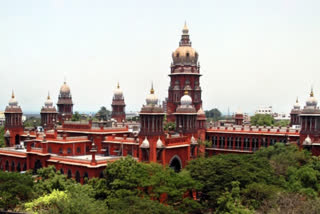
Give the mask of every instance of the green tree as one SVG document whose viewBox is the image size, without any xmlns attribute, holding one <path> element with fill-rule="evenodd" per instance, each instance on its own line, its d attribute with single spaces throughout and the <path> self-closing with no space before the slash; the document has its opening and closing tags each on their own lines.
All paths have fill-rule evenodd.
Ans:
<svg viewBox="0 0 320 214">
<path fill-rule="evenodd" d="M 72 116 L 71 121 L 80 121 L 81 120 L 81 116 L 77 110 Z"/>
<path fill-rule="evenodd" d="M 256 114 L 250 118 L 250 121 L 251 125 L 258 126 L 256 125 L 261 126 L 267 125 L 265 126 L 270 126 L 274 124 L 274 119 L 271 115 L 265 114 Z"/>
<path fill-rule="evenodd" d="M 24 122 L 23 125 L 25 127 L 34 127 L 39 126 L 41 125 L 41 121 L 40 118 L 37 118 L 32 116 L 32 117 L 27 118 Z"/>
<path fill-rule="evenodd" d="M 275 122 L 274 125 L 280 127 L 285 127 L 289 126 L 290 122 L 290 120 L 282 120 Z"/>
<path fill-rule="evenodd" d="M 211 120 L 218 121 L 221 117 L 222 115 L 220 111 L 216 108 L 212 109 L 207 111 L 205 111 L 205 114 L 208 119 L 213 119 Z"/>
<path fill-rule="evenodd" d="M 168 131 L 170 130 L 171 131 L 176 129 L 176 124 L 173 122 L 167 122 L 169 123 L 165 123 L 164 128 L 167 132 Z"/>
<path fill-rule="evenodd" d="M 5 147 L 5 141 L 4 137 L 5 131 L 4 126 L 0 126 L 0 148 L 3 147 Z"/>
<path fill-rule="evenodd" d="M 105 121 L 109 119 L 111 115 L 110 109 L 109 111 L 105 106 L 102 106 L 95 116 L 97 118 L 100 120 L 105 120 Z"/>
<path fill-rule="evenodd" d="M 32 177 L 29 175 L 17 173 L 9 172 L 4 172 L 0 170 L 0 208 L 4 209 L 5 210 L 12 210 L 18 205 L 23 202 L 27 201 L 33 197 L 33 190 L 32 188 L 34 183 Z"/>
</svg>

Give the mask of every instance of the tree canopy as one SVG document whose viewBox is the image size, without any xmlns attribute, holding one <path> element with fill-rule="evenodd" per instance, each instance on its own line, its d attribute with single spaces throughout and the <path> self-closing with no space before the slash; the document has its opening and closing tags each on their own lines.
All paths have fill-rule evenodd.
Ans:
<svg viewBox="0 0 320 214">
<path fill-rule="evenodd" d="M 265 126 L 263 125 L 270 126 L 274 124 L 274 117 L 273 119 L 272 115 L 266 114 L 256 114 L 250 118 L 250 121 L 251 125 L 260 126 Z"/>
<path fill-rule="evenodd" d="M 0 148 L 3 147 L 5 147 L 5 141 L 4 137 L 5 131 L 4 126 L 0 126 Z"/>
<path fill-rule="evenodd" d="M 111 115 L 111 111 L 109 110 L 104 106 L 103 105 L 97 113 L 96 113 L 95 117 L 100 120 L 105 120 L 105 121 L 109 119 Z"/>
<path fill-rule="evenodd" d="M 206 118 L 216 121 L 217 121 L 221 118 L 222 114 L 217 108 L 212 109 L 207 111 L 205 111 Z"/>
</svg>

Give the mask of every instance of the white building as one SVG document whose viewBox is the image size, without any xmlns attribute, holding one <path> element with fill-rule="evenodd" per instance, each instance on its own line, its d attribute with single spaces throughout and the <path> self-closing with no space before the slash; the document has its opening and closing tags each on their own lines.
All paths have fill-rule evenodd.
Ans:
<svg viewBox="0 0 320 214">
<path fill-rule="evenodd" d="M 266 114 L 273 115 L 273 113 L 272 106 L 268 106 L 270 107 L 262 107 L 258 108 L 255 112 L 255 114 Z"/>
</svg>

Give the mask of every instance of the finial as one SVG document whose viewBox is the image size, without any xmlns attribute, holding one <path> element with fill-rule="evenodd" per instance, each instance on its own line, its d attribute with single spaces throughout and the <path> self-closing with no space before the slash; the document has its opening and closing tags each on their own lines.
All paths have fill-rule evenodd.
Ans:
<svg viewBox="0 0 320 214">
<path fill-rule="evenodd" d="M 188 27 L 186 21 L 184 22 L 184 26 L 183 30 L 188 30 Z"/>
<path fill-rule="evenodd" d="M 13 89 L 12 92 L 12 98 L 15 98 L 14 91 Z"/>
<path fill-rule="evenodd" d="M 66 84 L 66 76 L 64 76 L 64 84 Z"/>
<path fill-rule="evenodd" d="M 117 88 L 119 89 L 120 88 L 119 81 L 117 84 Z"/>
<path fill-rule="evenodd" d="M 185 89 L 184 95 L 188 95 L 188 91 L 186 90 Z"/>
<path fill-rule="evenodd" d="M 296 99 L 296 103 L 300 102 L 298 100 L 298 96 Z"/>
<path fill-rule="evenodd" d="M 47 101 L 48 100 L 50 100 L 50 92 L 48 91 Z"/>
<path fill-rule="evenodd" d="M 310 97 L 313 97 L 314 96 L 313 87 L 313 85 L 311 88 Z"/>
<path fill-rule="evenodd" d="M 152 83 L 150 93 L 153 94 L 154 94 L 153 81 Z"/>
</svg>

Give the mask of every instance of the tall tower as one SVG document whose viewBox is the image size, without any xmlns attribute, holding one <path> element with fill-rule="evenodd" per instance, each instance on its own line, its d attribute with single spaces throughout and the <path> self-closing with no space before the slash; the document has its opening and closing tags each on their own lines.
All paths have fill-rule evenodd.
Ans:
<svg viewBox="0 0 320 214">
<path fill-rule="evenodd" d="M 156 162 L 159 157 L 157 157 L 158 151 L 162 148 L 163 144 L 164 137 L 163 120 L 165 114 L 162 107 L 158 103 L 158 97 L 154 94 L 154 90 L 152 86 L 149 94 L 146 99 L 146 105 L 143 105 L 139 114 L 140 116 L 140 123 L 141 125 L 139 135 L 139 140 L 140 148 L 139 157 L 140 161 L 147 161 Z"/>
<path fill-rule="evenodd" d="M 235 120 L 235 125 L 243 125 L 244 117 L 243 113 L 241 112 L 243 111 L 238 110 L 235 114 L 234 118 Z"/>
<path fill-rule="evenodd" d="M 10 100 L 9 101 L 9 105 L 6 107 L 5 112 L 5 126 L 6 134 L 5 132 L 6 142 L 7 146 L 13 146 L 20 143 L 20 137 L 23 132 L 23 128 L 22 115 L 23 115 L 21 107 L 19 106 L 17 101 L 15 98 L 14 92 L 12 92 L 12 96 Z"/>
<path fill-rule="evenodd" d="M 290 126 L 299 128 L 300 126 L 300 112 L 301 114 L 300 105 L 298 99 L 299 98 L 297 98 L 292 110 L 291 109 L 290 118 Z"/>
<path fill-rule="evenodd" d="M 123 92 L 120 88 L 120 86 L 118 82 L 117 88 L 114 90 L 114 94 L 112 102 L 112 111 L 111 118 L 115 119 L 118 122 L 122 122 L 126 119 L 125 110 L 125 104 L 124 99 Z"/>
<path fill-rule="evenodd" d="M 73 112 L 73 105 L 72 98 L 70 90 L 70 87 L 66 84 L 66 80 L 63 85 L 61 87 L 57 105 L 58 107 L 58 119 L 61 123 L 62 120 L 71 119 Z"/>
<path fill-rule="evenodd" d="M 168 91 L 168 98 L 167 107 L 168 121 L 171 122 L 175 120 L 173 113 L 175 113 L 177 108 L 180 103 L 180 100 L 186 90 L 192 99 L 192 103 L 195 107 L 197 112 L 199 110 L 202 104 L 201 96 L 200 77 L 200 66 L 198 62 L 198 54 L 191 46 L 191 42 L 189 36 L 189 29 L 185 23 L 182 33 L 181 39 L 178 48 L 172 53 L 172 57 L 173 61 L 171 64 L 171 73 L 169 74 L 170 80 L 170 85 Z"/>
<path fill-rule="evenodd" d="M 41 113 L 41 125 L 46 129 L 53 129 L 56 121 L 57 121 L 57 113 L 56 109 L 53 105 L 53 103 L 50 97 L 49 92 L 46 100 L 44 105 L 41 110 L 40 115 Z"/>
</svg>

